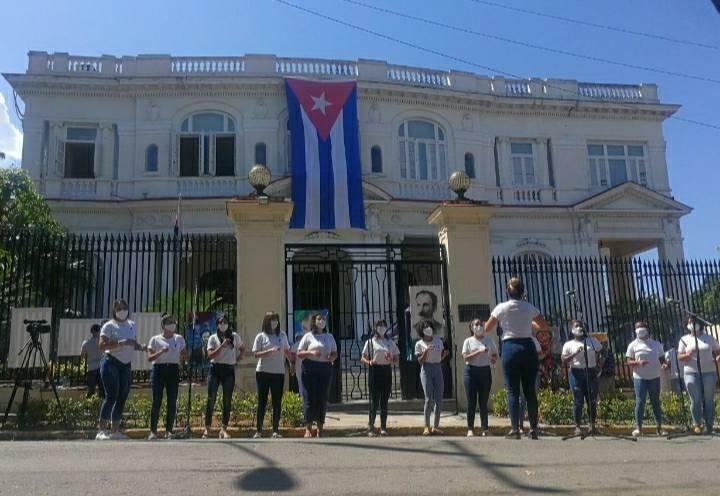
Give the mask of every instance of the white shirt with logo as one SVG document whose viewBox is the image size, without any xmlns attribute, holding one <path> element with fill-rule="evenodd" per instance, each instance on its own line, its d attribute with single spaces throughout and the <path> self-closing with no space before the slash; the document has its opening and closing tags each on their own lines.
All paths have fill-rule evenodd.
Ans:
<svg viewBox="0 0 720 496">
<path fill-rule="evenodd" d="M 234 365 L 237 363 L 237 358 L 243 343 L 240 335 L 235 332 L 232 333 L 234 340 L 232 347 L 228 346 L 223 346 L 222 350 L 211 360 L 211 363 Z M 207 352 L 212 351 L 223 345 L 224 338 L 219 337 L 216 332 L 208 339 L 207 348 Z"/>
<path fill-rule="evenodd" d="M 375 361 L 376 365 L 387 365 L 391 363 L 386 357 L 386 353 L 389 353 L 394 356 L 399 355 L 399 350 L 394 341 L 390 339 L 373 337 L 372 340 L 367 340 L 361 354 L 367 356 L 371 361 Z M 372 356 L 370 356 L 370 352 L 372 349 Z"/>
<path fill-rule="evenodd" d="M 103 325 L 99 335 L 108 338 L 112 342 L 118 342 L 122 340 L 129 339 L 137 340 L 136 333 L 135 322 L 128 320 L 122 322 L 118 322 L 113 318 Z M 135 350 L 134 346 L 124 345 L 111 350 L 106 350 L 105 353 L 113 357 L 124 364 L 130 364 Z"/>
<path fill-rule="evenodd" d="M 330 354 L 338 352 L 336 342 L 332 334 L 327 333 L 321 334 L 316 334 L 309 332 L 303 336 L 298 347 L 298 351 L 320 351 L 320 356 L 309 355 L 303 359 L 320 362 L 328 362 Z"/>
<path fill-rule="evenodd" d="M 713 336 L 706 333 L 702 333 L 697 336 L 700 361 L 700 367 L 703 373 L 715 372 L 715 365 L 712 352 L 716 350 L 720 349 L 720 346 Z M 695 335 L 686 335 L 680 339 L 678 347 L 678 353 L 685 353 L 696 350 Z M 683 367 L 684 374 L 698 374 L 697 361 L 697 352 L 685 360 L 680 362 Z"/>
<path fill-rule="evenodd" d="M 148 349 L 152 354 L 164 349 L 168 349 L 168 351 L 158 356 L 153 362 L 153 364 L 179 364 L 180 362 L 181 352 L 185 349 L 186 345 L 184 338 L 178 334 L 174 334 L 171 338 L 166 338 L 163 334 L 159 334 L 152 337 L 148 344 Z"/>
<path fill-rule="evenodd" d="M 589 337 L 582 340 L 573 339 L 566 342 L 562 349 L 561 357 L 569 357 L 583 348 L 583 344 L 587 347 L 588 368 L 595 368 L 597 365 L 597 353 L 601 351 L 603 345 L 595 338 Z M 585 369 L 585 351 L 579 351 L 572 359 L 569 364 L 570 368 Z"/>
<path fill-rule="evenodd" d="M 277 347 L 278 351 L 267 354 L 259 358 L 256 367 L 256 372 L 261 372 L 277 374 L 285 374 L 285 354 L 290 348 L 286 333 L 281 331 L 278 335 L 261 332 L 256 335 L 252 349 L 253 353 L 265 351 Z"/>
<path fill-rule="evenodd" d="M 637 338 L 628 345 L 626 356 L 632 360 L 648 360 L 647 364 L 643 366 L 637 365 L 633 367 L 633 378 L 649 380 L 659 378 L 661 374 L 661 370 L 660 357 L 664 357 L 664 353 L 662 344 L 650 338 L 643 340 Z"/>
<path fill-rule="evenodd" d="M 512 299 L 499 304 L 493 309 L 491 315 L 496 318 L 503 332 L 502 336 L 502 340 L 524 338 L 531 338 L 533 334 L 532 331 L 532 321 L 540 314 L 539 310 L 527 301 Z"/>
<path fill-rule="evenodd" d="M 489 366 L 491 357 L 493 355 L 497 355 L 497 348 L 492 338 L 488 336 L 484 336 L 479 339 L 474 336 L 466 338 L 462 347 L 462 354 L 471 353 L 480 350 L 487 350 L 487 352 L 480 353 L 469 360 L 465 360 L 466 364 L 477 367 Z"/>
<path fill-rule="evenodd" d="M 417 341 L 415 347 L 415 355 L 418 356 L 425 352 L 429 348 L 432 346 L 434 348 L 425 355 L 425 363 L 436 364 L 442 362 L 443 342 L 438 336 L 433 336 L 432 340 L 429 343 L 422 339 Z"/>
</svg>

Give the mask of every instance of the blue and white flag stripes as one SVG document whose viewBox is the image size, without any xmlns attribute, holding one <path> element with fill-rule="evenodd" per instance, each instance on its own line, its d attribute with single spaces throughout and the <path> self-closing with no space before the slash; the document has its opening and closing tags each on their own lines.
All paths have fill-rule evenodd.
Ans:
<svg viewBox="0 0 720 496">
<path fill-rule="evenodd" d="M 365 228 L 364 210 L 362 193 L 357 106 L 357 87 L 355 82 L 333 82 L 286 79 L 286 88 L 291 139 L 292 195 L 294 209 L 289 228 L 331 230 L 336 229 Z"/>
</svg>

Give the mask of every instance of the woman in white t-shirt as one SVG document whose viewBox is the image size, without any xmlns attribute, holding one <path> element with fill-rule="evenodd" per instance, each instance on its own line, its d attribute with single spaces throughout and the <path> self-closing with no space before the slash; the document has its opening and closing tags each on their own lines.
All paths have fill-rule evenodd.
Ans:
<svg viewBox="0 0 720 496">
<path fill-rule="evenodd" d="M 598 372 L 597 366 L 598 362 L 598 356 L 602 349 L 602 345 L 596 338 L 588 336 L 583 322 L 575 320 L 571 322 L 571 332 L 574 338 L 563 345 L 561 356 L 562 364 L 568 368 L 568 381 L 573 397 L 573 415 L 575 423 L 575 435 L 582 434 L 581 426 L 582 422 L 583 407 L 589 397 L 589 417 L 593 426 L 596 415 L 599 389 Z M 586 360 L 585 351 L 587 351 L 587 370 L 586 367 Z"/>
<path fill-rule="evenodd" d="M 636 428 L 631 432 L 635 438 L 641 435 L 646 400 L 649 395 L 656 424 L 657 435 L 661 436 L 667 434 L 661 429 L 662 419 L 662 411 L 660 399 L 660 380 L 661 370 L 667 366 L 664 355 L 662 344 L 650 337 L 648 326 L 645 322 L 640 321 L 635 324 L 636 339 L 629 344 L 626 354 L 626 363 L 633 369 L 633 380 L 636 400 L 635 411 L 635 418 Z"/>
<path fill-rule="evenodd" d="M 545 319 L 533 305 L 522 299 L 525 293 L 524 284 L 519 278 L 510 278 L 507 287 L 508 301 L 495 306 L 485 326 L 486 332 L 491 333 L 499 324 L 502 329 L 502 363 L 508 399 L 508 405 L 511 423 L 511 430 L 506 437 L 510 439 L 520 439 L 520 399 L 521 391 L 525 395 L 530 426 L 530 439 L 538 439 L 538 408 L 536 383 L 539 366 L 539 359 L 533 339 L 533 328 L 550 330 Z"/>
<path fill-rule="evenodd" d="M 291 382 L 290 380 L 291 390 L 295 391 L 295 385 L 293 384 L 292 377 L 294 377 L 298 395 L 303 399 L 305 397 L 305 393 L 302 381 L 302 359 L 297 356 L 299 344 L 305 332 L 309 332 L 309 330 L 302 332 L 297 332 L 294 338 L 294 342 L 290 349 L 290 354 L 291 358 L 290 360 L 291 368 L 290 367 Z"/>
<path fill-rule="evenodd" d="M 488 409 L 488 401 L 492 384 L 491 365 L 495 363 L 498 357 L 497 348 L 492 338 L 484 334 L 484 323 L 479 319 L 473 319 L 469 325 L 471 336 L 465 339 L 462 348 L 462 354 L 465 361 L 464 376 L 464 385 L 467 398 L 467 417 L 468 437 L 474 436 L 474 425 L 476 409 L 479 404 L 481 420 L 481 436 L 489 436 Z"/>
<path fill-rule="evenodd" d="M 448 356 L 449 352 L 444 349 L 444 344 L 441 338 L 435 335 L 432 321 L 425 320 L 420 322 L 418 328 L 422 334 L 415 345 L 415 355 L 421 367 L 420 376 L 425 398 L 424 409 L 424 429 L 422 434 L 426 436 L 443 434 L 439 427 L 444 391 L 444 379 L 441 366 L 441 362 Z M 434 412 L 434 421 L 431 428 L 431 417 Z"/>
<path fill-rule="evenodd" d="M 704 325 L 699 321 L 692 319 L 686 324 L 690 334 L 682 337 L 678 345 L 678 358 L 683 365 L 684 381 L 689 394 L 693 421 L 693 431 L 697 434 L 702 433 L 701 424 L 704 419 L 705 432 L 710 435 L 713 431 L 715 407 L 715 387 L 717 379 L 715 362 L 720 360 L 720 346 L 714 337 L 704 332 Z"/>
<path fill-rule="evenodd" d="M 223 391 L 222 422 L 219 434 L 220 439 L 227 439 L 231 437 L 227 431 L 230 416 L 232 396 L 235 384 L 235 366 L 238 360 L 242 358 L 245 348 L 240 335 L 230 329 L 227 319 L 223 315 L 216 320 L 217 332 L 209 337 L 207 345 L 207 355 L 211 363 L 208 381 L 208 395 L 205 416 L 205 428 L 202 438 L 208 438 L 210 430 L 215 403 L 219 386 Z"/>
<path fill-rule="evenodd" d="M 337 358 L 337 345 L 332 334 L 324 332 L 326 328 L 326 321 L 322 314 L 317 313 L 312 316 L 310 332 L 306 333 L 299 343 L 297 355 L 302 361 L 302 381 L 305 389 L 304 406 L 304 413 L 306 429 L 304 437 L 308 438 L 313 437 L 312 430 L 313 422 L 317 428 L 316 436 L 321 438 L 326 415 L 329 392 L 333 370 L 333 364 Z"/>
<path fill-rule="evenodd" d="M 149 440 L 157 439 L 157 429 L 164 388 L 167 392 L 167 401 L 165 431 L 168 439 L 174 439 L 173 430 L 177 408 L 178 387 L 180 379 L 180 362 L 186 359 L 186 346 L 184 338 L 175 332 L 177 327 L 177 321 L 173 316 L 165 315 L 161 321 L 162 333 L 152 337 L 148 344 L 148 359 L 153 365 L 150 377 L 152 392 L 152 401 Z"/>
<path fill-rule="evenodd" d="M 280 330 L 279 315 L 275 312 L 267 312 L 263 318 L 262 330 L 255 338 L 252 351 L 258 360 L 256 368 L 256 380 L 258 399 L 256 417 L 256 432 L 253 438 L 257 439 L 262 437 L 262 429 L 267 403 L 268 392 L 271 396 L 273 409 L 272 424 L 272 438 L 280 438 L 279 428 L 285 373 L 285 359 L 290 357 L 289 345 L 286 333 Z"/>
<path fill-rule="evenodd" d="M 99 348 L 103 355 L 100 366 L 100 374 L 106 394 L 100 413 L 99 431 L 96 436 L 96 440 L 119 439 L 128 439 L 119 430 L 125 403 L 128 397 L 132 378 L 131 363 L 134 352 L 147 350 L 145 346 L 137 342 L 135 323 L 129 320 L 128 303 L 120 298 L 113 303 L 112 312 L 112 318 L 103 325 L 100 331 Z"/>
<path fill-rule="evenodd" d="M 387 429 L 388 404 L 392 386 L 392 366 L 399 361 L 399 350 L 394 341 L 385 337 L 387 326 L 384 318 L 375 322 L 373 336 L 365 344 L 361 354 L 361 362 L 369 366 L 369 391 L 371 402 L 369 414 L 368 434 L 371 438 L 376 435 L 375 428 L 375 420 L 379 408 L 381 424 L 380 436 L 388 436 Z"/>
</svg>

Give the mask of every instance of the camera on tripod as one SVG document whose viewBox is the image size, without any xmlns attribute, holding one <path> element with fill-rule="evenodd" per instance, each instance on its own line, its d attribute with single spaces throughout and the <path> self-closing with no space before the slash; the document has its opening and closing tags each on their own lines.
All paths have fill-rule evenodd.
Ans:
<svg viewBox="0 0 720 496">
<path fill-rule="evenodd" d="M 26 332 L 30 334 L 33 343 L 38 343 L 40 334 L 47 334 L 51 333 L 51 327 L 44 318 L 43 320 L 24 320 L 23 322 L 26 326 Z"/>
</svg>

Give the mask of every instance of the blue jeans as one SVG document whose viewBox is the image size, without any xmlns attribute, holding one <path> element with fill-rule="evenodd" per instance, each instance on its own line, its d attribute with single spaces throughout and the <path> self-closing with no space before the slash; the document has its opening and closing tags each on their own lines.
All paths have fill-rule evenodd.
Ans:
<svg viewBox="0 0 720 496">
<path fill-rule="evenodd" d="M 208 395 L 205 416 L 205 423 L 206 427 L 210 427 L 212 423 L 212 418 L 218 390 L 222 384 L 223 395 L 222 416 L 222 426 L 227 428 L 229 421 L 232 403 L 232 395 L 235 384 L 235 371 L 233 365 L 216 363 L 212 363 L 211 366 L 208 381 Z"/>
<path fill-rule="evenodd" d="M 328 362 L 318 362 L 308 359 L 304 359 L 302 363 L 302 382 L 305 389 L 305 394 L 303 400 L 305 423 L 308 424 L 315 422 L 319 425 L 324 424 L 327 410 L 327 406 L 333 370 L 333 365 Z"/>
<path fill-rule="evenodd" d="M 536 431 L 538 422 L 538 406 L 536 384 L 539 362 L 535 346 L 531 338 L 524 338 L 520 339 L 507 339 L 502 342 L 502 363 L 507 393 L 507 399 L 512 430 L 519 429 L 520 399 L 521 391 L 525 394 L 527 405 L 530 428 Z"/>
<path fill-rule="evenodd" d="M 180 373 L 178 364 L 154 364 L 151 372 L 150 379 L 152 391 L 152 401 L 150 427 L 152 432 L 156 432 L 158 424 L 160 411 L 163 397 L 163 390 L 167 390 L 167 408 L 165 428 L 168 433 L 172 432 L 174 426 L 177 408 L 177 401 Z"/>
<path fill-rule="evenodd" d="M 467 412 L 467 423 L 468 429 L 473 429 L 475 420 L 476 409 L 479 404 L 481 422 L 481 428 L 487 431 L 489 427 L 488 420 L 488 402 L 492 380 L 490 366 L 483 366 L 479 367 L 466 364 L 464 370 L 464 384 L 468 403 Z"/>
<path fill-rule="evenodd" d="M 131 380 L 132 376 L 130 363 L 125 364 L 114 358 L 106 354 L 101 361 L 100 370 L 100 374 L 104 390 L 106 395 L 101 407 L 100 416 L 100 421 L 110 421 L 114 424 L 118 424 L 121 420 L 125 404 L 129 394 Z"/>
<path fill-rule="evenodd" d="M 662 422 L 662 413 L 660 399 L 660 377 L 653 379 L 643 379 L 633 378 L 636 401 L 635 410 L 635 415 L 636 425 L 638 429 L 642 428 L 646 399 L 649 394 L 655 420 L 657 427 L 660 427 Z"/>
<path fill-rule="evenodd" d="M 437 363 L 426 363 L 422 365 L 420 376 L 425 398 L 424 407 L 424 417 L 425 427 L 430 427 L 430 423 L 431 417 L 434 411 L 433 427 L 437 428 L 439 427 L 443 401 L 444 389 L 444 381 L 441 364 Z"/>
<path fill-rule="evenodd" d="M 525 419 L 526 415 L 527 403 L 525 395 L 523 390 L 520 395 L 519 404 L 519 412 L 518 416 L 519 420 L 519 424 L 522 429 L 523 423 Z M 536 390 L 539 389 L 540 383 L 540 377 L 539 374 L 536 378 L 535 385 Z"/>
<path fill-rule="evenodd" d="M 573 414 L 575 425 L 579 427 L 582 422 L 582 415 L 584 405 L 588 396 L 588 386 L 584 368 L 569 368 L 568 379 L 573 397 Z M 599 389 L 599 384 L 596 368 L 589 368 L 588 371 L 590 386 L 590 408 L 589 417 L 593 422 L 596 417 L 597 401 Z"/>
<path fill-rule="evenodd" d="M 686 373 L 684 377 L 687 390 L 690 398 L 691 412 L 694 425 L 700 426 L 704 418 L 706 432 L 712 432 L 714 420 L 715 402 L 714 395 L 715 397 L 716 372 L 702 373 L 702 375 L 690 373 Z M 700 381 L 702 379 L 702 391 Z"/>
</svg>

